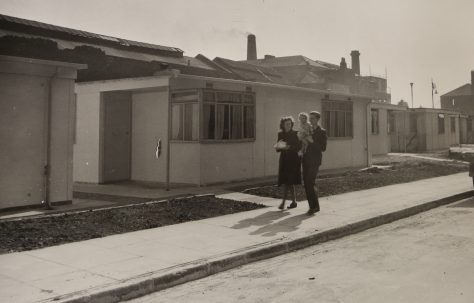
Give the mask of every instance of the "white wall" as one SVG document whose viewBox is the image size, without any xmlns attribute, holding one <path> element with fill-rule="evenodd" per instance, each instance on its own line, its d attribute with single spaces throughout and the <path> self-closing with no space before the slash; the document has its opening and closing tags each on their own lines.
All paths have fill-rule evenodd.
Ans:
<svg viewBox="0 0 474 303">
<path fill-rule="evenodd" d="M 372 155 L 379 155 L 386 154 L 390 152 L 390 136 L 388 133 L 388 109 L 379 108 L 378 111 L 379 126 L 379 130 L 378 134 L 372 134 L 371 128 L 371 124 L 369 124 L 370 142 L 370 150 Z"/>
<path fill-rule="evenodd" d="M 201 183 L 205 184 L 270 176 L 275 176 L 278 172 L 278 160 L 279 154 L 275 152 L 273 146 L 277 139 L 280 117 L 290 115 L 297 119 L 298 114 L 303 111 L 308 112 L 314 110 L 321 111 L 321 100 L 325 95 L 321 93 L 282 88 L 261 86 L 252 84 L 252 91 L 256 93 L 256 141 L 246 142 L 202 143 L 200 148 L 201 162 L 200 166 L 201 174 Z M 354 167 L 362 167 L 367 165 L 366 137 L 367 125 L 367 120 L 366 116 L 367 106 L 365 101 L 355 100 L 354 105 L 354 137 L 347 139 L 329 139 L 327 152 L 323 154 L 323 164 L 322 169 L 332 169 Z M 202 88 L 206 86 L 206 81 L 194 79 L 179 79 L 172 79 L 172 89 Z M 218 89 L 238 91 L 244 91 L 249 84 L 232 83 L 215 81 L 208 81 L 213 83 L 213 89 Z M 175 165 L 173 161 L 171 167 L 172 174 L 183 175 L 174 171 L 182 169 L 179 164 Z M 173 144 L 173 151 L 171 158 L 177 159 L 179 154 L 174 154 L 181 146 L 176 143 L 176 151 Z M 189 161 L 189 153 L 180 156 L 178 158 Z M 339 100 L 347 100 L 347 97 L 332 97 Z M 182 149 L 187 149 L 188 145 L 183 145 Z"/>
<path fill-rule="evenodd" d="M 170 182 L 175 183 L 179 183 L 200 184 L 201 174 L 201 167 L 204 164 L 200 162 L 203 146 L 198 143 L 188 142 L 172 142 L 170 148 Z M 207 169 L 202 172 L 205 174 L 209 172 Z M 207 152 L 205 148 L 203 152 Z"/>
<path fill-rule="evenodd" d="M 44 198 L 44 176 L 45 150 L 47 127 L 47 104 L 49 96 L 51 97 L 51 111 L 50 120 L 51 128 L 50 141 L 49 198 L 50 202 L 68 201 L 72 199 L 72 158 L 74 98 L 73 91 L 76 74 L 75 68 L 60 67 L 65 63 L 28 59 L 28 63 L 20 59 L 6 59 L 1 56 L 0 61 L 0 172 L 0 208 L 39 204 Z M 51 83 L 51 93 L 48 92 Z"/>
<path fill-rule="evenodd" d="M 100 134 L 101 96 L 100 92 L 87 93 L 77 94 L 76 99 L 76 141 L 74 145 L 74 182 L 82 182 L 99 183 L 99 178 Z"/>
<path fill-rule="evenodd" d="M 167 152 L 166 145 L 167 141 L 168 115 L 168 90 L 157 92 L 134 92 L 132 95 L 132 144 L 131 167 L 131 179 L 139 181 L 162 182 L 166 182 L 166 156 Z M 162 140 L 162 151 L 161 156 L 157 159 L 154 157 L 158 139 Z"/>
</svg>

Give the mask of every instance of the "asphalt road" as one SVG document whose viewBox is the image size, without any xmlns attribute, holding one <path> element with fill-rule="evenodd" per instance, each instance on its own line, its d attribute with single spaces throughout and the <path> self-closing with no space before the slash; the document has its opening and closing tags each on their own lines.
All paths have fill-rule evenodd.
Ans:
<svg viewBox="0 0 474 303">
<path fill-rule="evenodd" d="M 463 302 L 474 303 L 474 199 L 468 199 L 409 218 L 376 228 L 362 233 L 235 269 L 130 301 L 134 303 L 181 302 L 253 302 L 359 302 L 363 303 L 416 302 Z"/>
</svg>

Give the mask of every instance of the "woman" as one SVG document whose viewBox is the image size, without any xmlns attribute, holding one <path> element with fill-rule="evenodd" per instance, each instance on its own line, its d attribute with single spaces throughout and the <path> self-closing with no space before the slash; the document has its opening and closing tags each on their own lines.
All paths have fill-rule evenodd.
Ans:
<svg viewBox="0 0 474 303">
<path fill-rule="evenodd" d="M 277 152 L 280 152 L 278 182 L 278 186 L 283 185 L 283 199 L 278 208 L 282 210 L 285 208 L 285 204 L 289 190 L 291 194 L 292 202 L 288 207 L 289 209 L 297 207 L 295 192 L 295 185 L 301 184 L 301 164 L 298 152 L 302 146 L 297 136 L 297 132 L 293 130 L 294 120 L 291 116 L 281 118 L 280 123 L 280 131 L 278 134 L 278 141 L 275 147 Z"/>
</svg>

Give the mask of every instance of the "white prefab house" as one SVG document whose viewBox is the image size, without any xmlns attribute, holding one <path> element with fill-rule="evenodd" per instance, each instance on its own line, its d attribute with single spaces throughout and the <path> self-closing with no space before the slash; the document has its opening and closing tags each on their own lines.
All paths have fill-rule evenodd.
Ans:
<svg viewBox="0 0 474 303">
<path fill-rule="evenodd" d="M 12 208 L 33 205 L 39 205 L 43 202 L 60 203 L 72 201 L 72 174 L 73 166 L 72 162 L 74 134 L 74 84 L 76 77 L 77 69 L 85 68 L 85 65 L 7 56 L 0 56 L 0 191 L 0 208 Z"/>
<path fill-rule="evenodd" d="M 322 125 L 327 129 L 329 136 L 328 148 L 324 156 L 322 169 L 334 169 L 354 167 L 364 167 L 370 164 L 368 124 L 370 112 L 370 99 L 360 96 L 331 93 L 327 91 L 268 83 L 262 83 L 180 74 L 177 70 L 151 77 L 100 81 L 76 84 L 77 102 L 77 134 L 74 150 L 74 180 L 78 182 L 104 183 L 125 180 L 131 180 L 160 183 L 181 183 L 201 185 L 274 176 L 278 170 L 278 156 L 273 147 L 276 141 L 280 117 L 291 115 L 297 119 L 299 112 L 316 110 L 322 113 Z"/>
<path fill-rule="evenodd" d="M 396 131 L 396 125 L 395 116 L 398 113 L 402 113 L 407 111 L 409 107 L 386 103 L 376 102 L 371 103 L 370 122 L 370 147 L 371 155 L 382 155 L 391 152 L 392 146 L 392 136 Z"/>
</svg>

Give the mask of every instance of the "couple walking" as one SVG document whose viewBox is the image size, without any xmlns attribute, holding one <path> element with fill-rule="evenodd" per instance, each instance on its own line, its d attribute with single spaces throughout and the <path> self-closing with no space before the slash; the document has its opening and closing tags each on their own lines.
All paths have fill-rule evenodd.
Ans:
<svg viewBox="0 0 474 303">
<path fill-rule="evenodd" d="M 303 170 L 303 182 L 309 206 L 308 215 L 312 215 L 320 210 L 317 190 L 315 182 L 322 160 L 322 152 L 326 151 L 327 139 L 326 131 L 319 126 L 320 113 L 313 110 L 310 114 L 304 113 L 299 114 L 299 128 L 297 132 L 293 130 L 294 124 L 294 120 L 291 116 L 281 118 L 280 123 L 280 131 L 278 134 L 278 141 L 275 147 L 277 152 L 280 152 L 278 182 L 278 186 L 283 186 L 284 194 L 279 209 L 284 209 L 286 200 L 290 191 L 292 202 L 287 208 L 293 208 L 297 207 L 295 192 L 295 185 L 301 184 L 301 166 Z"/>
</svg>

